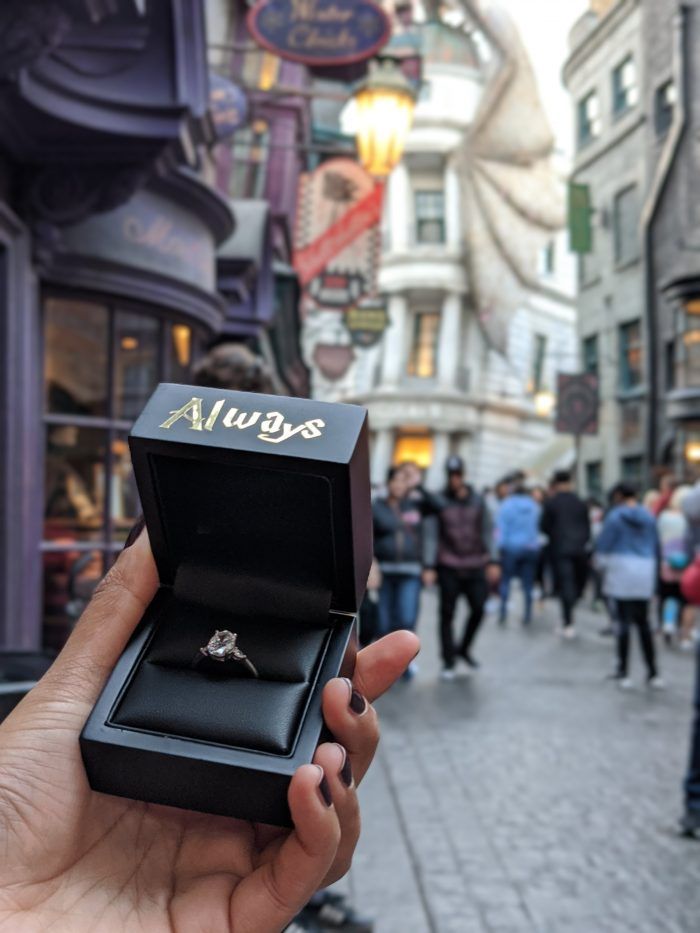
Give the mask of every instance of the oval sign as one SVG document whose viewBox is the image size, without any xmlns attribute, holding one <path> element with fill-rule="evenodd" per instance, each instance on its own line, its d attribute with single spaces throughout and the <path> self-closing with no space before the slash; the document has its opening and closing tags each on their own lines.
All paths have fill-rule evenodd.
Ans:
<svg viewBox="0 0 700 933">
<path fill-rule="evenodd" d="M 227 79 L 214 72 L 210 72 L 210 111 L 215 128 L 217 141 L 226 139 L 247 122 L 249 109 L 247 96 L 242 89 Z"/>
<path fill-rule="evenodd" d="M 257 43 L 283 58 L 312 66 L 348 65 L 370 58 L 390 39 L 391 22 L 382 8 L 371 0 L 259 0 L 248 14 L 248 27 Z"/>
</svg>

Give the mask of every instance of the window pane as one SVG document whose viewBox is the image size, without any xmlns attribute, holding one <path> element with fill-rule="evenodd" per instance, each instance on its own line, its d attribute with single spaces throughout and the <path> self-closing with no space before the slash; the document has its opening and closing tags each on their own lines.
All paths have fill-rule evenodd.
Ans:
<svg viewBox="0 0 700 933">
<path fill-rule="evenodd" d="M 426 469 L 431 465 L 433 458 L 433 438 L 427 434 L 414 434 L 410 435 L 400 435 L 397 439 L 395 446 L 393 460 L 394 465 L 409 462 L 415 463 L 422 469 Z"/>
<path fill-rule="evenodd" d="M 436 367 L 437 343 L 440 319 L 440 315 L 436 313 L 417 313 L 414 318 L 414 325 L 413 342 L 408 363 L 408 375 L 420 378 L 431 378 L 435 377 Z"/>
<path fill-rule="evenodd" d="M 108 351 L 109 327 L 107 310 L 103 305 L 71 299 L 48 298 L 44 305 L 44 369 L 46 410 L 51 413 L 92 416 L 107 416 Z"/>
<path fill-rule="evenodd" d="M 445 239 L 444 204 L 444 193 L 439 190 L 431 190 L 427 191 L 415 191 L 416 238 L 418 243 L 443 243 Z"/>
<path fill-rule="evenodd" d="M 536 333 L 533 355 L 531 381 L 531 392 L 538 393 L 542 388 L 547 347 L 547 337 Z"/>
<path fill-rule="evenodd" d="M 168 380 L 172 382 L 188 384 L 191 382 L 191 371 L 193 352 L 193 334 L 190 326 L 177 324 L 169 327 L 168 356 L 167 366 Z"/>
<path fill-rule="evenodd" d="M 126 434 L 118 434 L 112 442 L 112 460 L 113 468 L 111 480 L 110 510 L 113 526 L 113 540 L 121 542 L 125 540 L 130 530 L 141 512 L 141 507 L 131 462 L 130 453 Z"/>
<path fill-rule="evenodd" d="M 43 554 L 43 600 L 44 604 L 43 645 L 46 649 L 60 650 L 91 597 L 105 570 L 103 555 L 99 550 L 82 551 L 69 548 L 65 550 L 48 551 Z"/>
<path fill-rule="evenodd" d="M 60 542 L 64 547 L 75 541 L 103 541 L 105 535 L 104 514 L 107 435 L 104 431 L 70 425 L 47 425 L 44 539 L 48 542 Z"/>
<path fill-rule="evenodd" d="M 631 186 L 623 191 L 619 192 L 615 199 L 614 212 L 614 224 L 615 258 L 618 264 L 629 262 L 637 258 L 639 254 L 639 208 L 637 186 Z"/>
<path fill-rule="evenodd" d="M 641 326 L 639 321 L 620 326 L 619 335 L 620 365 L 620 388 L 624 390 L 633 389 L 642 383 L 642 359 Z"/>
<path fill-rule="evenodd" d="M 115 326 L 114 401 L 114 418 L 135 421 L 158 382 L 160 339 L 160 322 L 156 319 L 145 315 L 126 312 L 117 312 Z"/>
</svg>

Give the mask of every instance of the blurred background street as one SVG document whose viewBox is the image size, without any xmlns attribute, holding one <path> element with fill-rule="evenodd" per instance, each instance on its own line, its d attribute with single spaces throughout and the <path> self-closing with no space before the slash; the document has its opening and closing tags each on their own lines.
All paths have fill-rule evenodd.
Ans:
<svg viewBox="0 0 700 933">
<path fill-rule="evenodd" d="M 693 673 L 692 653 L 663 652 L 660 663 L 669 687 L 662 695 L 645 689 L 640 663 L 633 672 L 635 689 L 623 694 L 604 678 L 614 668 L 612 639 L 598 636 L 604 617 L 581 609 L 580 638 L 568 643 L 554 635 L 555 616 L 549 607 L 527 632 L 513 622 L 503 631 L 491 616 L 479 642 L 480 671 L 448 684 L 438 679 L 435 597 L 426 593 L 419 623 L 423 646 L 416 680 L 398 685 L 376 705 L 382 716 L 383 734 L 378 761 L 361 789 L 364 829 L 355 864 L 344 886 L 377 920 L 377 933 L 682 933 L 696 929 L 700 908 L 697 848 L 677 835 L 679 777 L 685 769 L 690 721 L 688 702 Z"/>
</svg>

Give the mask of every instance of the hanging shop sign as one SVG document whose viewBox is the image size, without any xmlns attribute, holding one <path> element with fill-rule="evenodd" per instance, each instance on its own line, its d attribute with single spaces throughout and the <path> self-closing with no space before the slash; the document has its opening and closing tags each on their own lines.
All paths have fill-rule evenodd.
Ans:
<svg viewBox="0 0 700 933">
<path fill-rule="evenodd" d="M 391 25 L 389 18 L 380 5 L 372 0 L 259 0 L 248 14 L 248 28 L 258 44 L 283 58 L 313 66 L 342 66 L 369 59 L 390 39 Z"/>
<path fill-rule="evenodd" d="M 383 199 L 383 189 L 355 160 L 342 158 L 325 162 L 312 173 L 303 175 L 300 180 L 295 238 L 294 267 L 307 297 L 316 307 L 344 310 L 375 292 L 381 243 L 379 228 Z"/>
<path fill-rule="evenodd" d="M 578 374 L 565 374 L 559 373 L 558 379 L 556 429 L 557 433 L 580 436 L 597 434 L 599 429 L 599 382 L 596 376 L 588 373 Z"/>
<path fill-rule="evenodd" d="M 215 72 L 210 72 L 209 78 L 210 82 L 209 108 L 215 128 L 217 140 L 221 141 L 226 139 L 247 123 L 249 114 L 248 98 L 243 90 L 238 86 Z"/>
<path fill-rule="evenodd" d="M 353 345 L 365 349 L 375 346 L 381 339 L 388 326 L 389 320 L 388 311 L 385 303 L 381 301 L 370 301 L 348 308 L 344 317 L 345 326 L 351 336 Z"/>
</svg>

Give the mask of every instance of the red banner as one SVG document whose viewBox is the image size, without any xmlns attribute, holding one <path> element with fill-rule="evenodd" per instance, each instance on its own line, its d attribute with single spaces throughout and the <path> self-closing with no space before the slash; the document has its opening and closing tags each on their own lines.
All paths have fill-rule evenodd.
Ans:
<svg viewBox="0 0 700 933">
<path fill-rule="evenodd" d="M 303 288 L 326 269 L 330 262 L 364 233 L 380 223 L 381 218 L 384 190 L 384 184 L 378 183 L 369 194 L 359 201 L 341 218 L 310 244 L 295 252 L 293 264 Z"/>
</svg>

